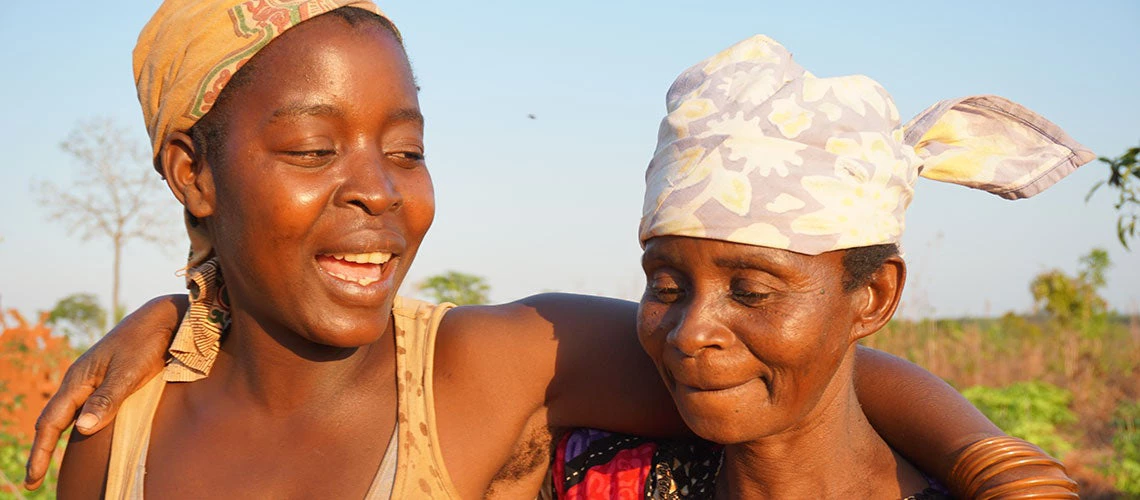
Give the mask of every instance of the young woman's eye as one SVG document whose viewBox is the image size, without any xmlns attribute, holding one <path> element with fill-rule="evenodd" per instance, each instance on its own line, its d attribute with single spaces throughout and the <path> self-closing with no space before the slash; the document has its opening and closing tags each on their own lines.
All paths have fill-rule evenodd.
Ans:
<svg viewBox="0 0 1140 500">
<path fill-rule="evenodd" d="M 334 150 L 322 149 L 316 150 L 285 151 L 283 154 L 289 158 L 289 162 L 300 166 L 311 167 L 315 167 L 322 166 L 328 163 L 336 153 Z"/>
<path fill-rule="evenodd" d="M 413 150 L 406 150 L 402 151 L 395 151 L 388 154 L 395 160 L 397 164 L 406 168 L 414 168 L 424 163 L 425 157 L 424 152 Z"/>
</svg>

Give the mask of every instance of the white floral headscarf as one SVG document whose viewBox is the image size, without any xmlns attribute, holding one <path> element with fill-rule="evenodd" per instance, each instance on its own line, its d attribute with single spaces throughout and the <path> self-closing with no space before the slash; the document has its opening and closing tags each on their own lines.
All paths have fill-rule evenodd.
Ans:
<svg viewBox="0 0 1140 500">
<path fill-rule="evenodd" d="M 655 236 L 672 235 L 706 238 L 789 250 L 812 255 L 828 251 L 900 241 L 917 176 L 978 188 L 1008 199 L 1031 197 L 1096 157 L 1057 126 L 1020 105 L 996 96 L 976 96 L 939 102 L 902 127 L 892 97 L 878 83 L 863 75 L 819 79 L 799 66 L 784 47 L 766 36 L 756 35 L 688 69 L 677 78 L 667 95 L 667 115 L 661 125 L 657 149 L 646 174 L 647 187 L 640 230 L 641 243 Z"/>
</svg>

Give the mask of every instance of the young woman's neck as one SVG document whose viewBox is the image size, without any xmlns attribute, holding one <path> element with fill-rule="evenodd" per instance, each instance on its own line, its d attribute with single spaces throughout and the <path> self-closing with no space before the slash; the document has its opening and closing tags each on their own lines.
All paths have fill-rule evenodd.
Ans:
<svg viewBox="0 0 1140 500">
<path fill-rule="evenodd" d="M 379 341 L 365 346 L 350 348 L 340 348 L 316 344 L 277 325 L 269 324 L 236 310 L 231 315 L 232 321 L 208 381 L 213 379 L 228 392 L 271 412 L 281 411 L 288 412 L 301 407 L 318 408 L 321 400 L 341 398 L 347 388 L 394 378 L 395 355 L 393 324 L 390 318 Z M 388 373 L 391 377 L 376 377 L 381 373 Z"/>
<path fill-rule="evenodd" d="M 906 477 L 903 488 L 912 487 L 921 476 L 881 439 L 867 420 L 858 403 L 851 378 L 853 356 L 849 355 L 816 406 L 800 424 L 783 432 L 746 443 L 726 446 L 724 462 L 717 480 L 717 498 L 902 498 L 898 479 Z"/>
</svg>

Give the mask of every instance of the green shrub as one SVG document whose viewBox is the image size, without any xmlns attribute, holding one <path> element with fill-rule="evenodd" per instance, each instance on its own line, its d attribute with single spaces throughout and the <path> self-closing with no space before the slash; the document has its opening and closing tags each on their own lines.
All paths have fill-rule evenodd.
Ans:
<svg viewBox="0 0 1140 500">
<path fill-rule="evenodd" d="M 1072 400 L 1072 392 L 1044 382 L 1033 381 L 1015 383 L 1003 388 L 976 386 L 965 389 L 962 394 L 968 399 L 998 426 L 1010 435 L 1030 441 L 1052 455 L 1059 458 L 1074 447 L 1059 433 L 1058 426 L 1075 423 L 1078 419 L 1069 406 Z"/>
<path fill-rule="evenodd" d="M 20 439 L 0 432 L 0 499 L 16 498 L 35 499 L 54 499 L 58 472 L 58 466 L 54 463 L 50 468 L 44 482 L 40 488 L 32 492 L 24 491 L 22 485 L 25 470 L 24 466 L 30 450 L 30 444 L 22 443 Z M 66 444 L 61 441 L 60 446 Z"/>
<path fill-rule="evenodd" d="M 1114 433 L 1113 444 L 1115 459 L 1109 466 L 1108 472 L 1115 478 L 1115 485 L 1121 492 L 1133 495 L 1140 496 L 1140 401 L 1129 402 L 1125 401 L 1118 406 L 1115 412 L 1113 420 Z"/>
</svg>

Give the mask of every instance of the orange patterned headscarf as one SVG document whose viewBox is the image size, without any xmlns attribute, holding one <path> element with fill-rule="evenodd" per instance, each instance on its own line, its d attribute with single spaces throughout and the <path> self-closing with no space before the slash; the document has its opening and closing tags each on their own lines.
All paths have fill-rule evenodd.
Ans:
<svg viewBox="0 0 1140 500">
<path fill-rule="evenodd" d="M 365 0 L 166 0 L 142 30 L 133 53 L 133 67 L 139 99 L 153 148 L 152 155 L 157 158 L 168 135 L 176 131 L 186 132 L 209 111 L 232 76 L 259 51 L 287 30 L 307 20 L 341 7 L 354 7 L 383 15 L 373 2 Z M 221 333 L 228 319 L 228 307 L 220 270 L 203 227 L 195 221 L 186 220 L 191 246 L 186 275 L 192 303 L 170 349 L 173 358 L 166 371 L 166 380 L 191 381 L 207 376 L 217 354 Z"/>
</svg>

